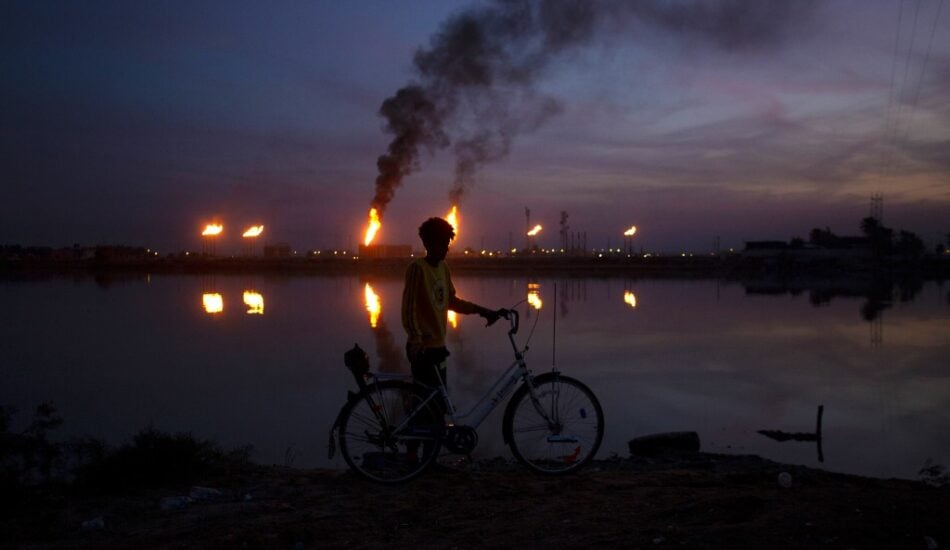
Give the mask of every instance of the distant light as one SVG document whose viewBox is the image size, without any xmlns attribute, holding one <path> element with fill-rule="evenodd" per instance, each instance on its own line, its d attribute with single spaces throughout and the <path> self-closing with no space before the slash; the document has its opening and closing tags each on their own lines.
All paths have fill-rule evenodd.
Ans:
<svg viewBox="0 0 950 550">
<path fill-rule="evenodd" d="M 261 235 L 263 231 L 264 227 L 262 224 L 257 226 L 252 226 L 247 229 L 242 235 L 242 237 L 247 238 L 255 238 Z"/>
<path fill-rule="evenodd" d="M 217 236 L 223 232 L 223 225 L 221 224 L 212 223 L 206 225 L 202 232 L 202 236 Z"/>
</svg>

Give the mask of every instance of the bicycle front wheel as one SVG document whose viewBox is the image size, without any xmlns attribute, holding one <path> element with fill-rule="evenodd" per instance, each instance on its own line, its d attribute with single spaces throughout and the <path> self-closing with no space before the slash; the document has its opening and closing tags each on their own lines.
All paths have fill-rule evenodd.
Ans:
<svg viewBox="0 0 950 550">
<path fill-rule="evenodd" d="M 384 381 L 369 386 L 348 402 L 342 411 L 339 432 L 340 451 L 349 467 L 363 477 L 380 483 L 397 483 L 410 480 L 425 470 L 438 455 L 444 430 L 444 414 L 438 404 L 442 396 L 428 392 L 416 385 L 398 381 Z"/>
<path fill-rule="evenodd" d="M 546 373 L 533 379 L 533 390 L 528 381 L 516 391 L 507 407 L 503 421 L 504 437 L 516 459 L 535 471 L 545 474 L 562 474 L 576 471 L 592 460 L 602 441 L 604 430 L 604 419 L 601 405 L 591 390 L 578 380 L 555 373 Z"/>
</svg>

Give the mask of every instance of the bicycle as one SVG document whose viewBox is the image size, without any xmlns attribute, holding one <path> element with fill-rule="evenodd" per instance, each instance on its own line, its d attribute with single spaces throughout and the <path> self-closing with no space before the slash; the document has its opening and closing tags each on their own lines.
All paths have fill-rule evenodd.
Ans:
<svg viewBox="0 0 950 550">
<path fill-rule="evenodd" d="M 334 458 L 336 436 L 344 460 L 352 470 L 364 478 L 383 483 L 398 483 L 413 479 L 432 465 L 443 446 L 453 453 L 470 455 L 478 442 L 477 428 L 494 409 L 514 390 L 502 420 L 503 438 L 517 460 L 534 471 L 543 474 L 564 474 L 575 472 L 592 460 L 602 441 L 604 429 L 603 411 L 594 393 L 580 381 L 563 375 L 555 369 L 535 377 L 527 367 L 524 356 L 529 347 L 519 348 L 514 337 L 520 327 L 517 310 L 501 310 L 509 323 L 508 337 L 516 359 L 469 411 L 460 414 L 453 404 L 444 383 L 435 388 L 408 381 L 409 376 L 370 373 L 367 355 L 357 345 L 345 355 L 345 362 L 353 374 L 360 389 L 358 393 L 350 392 L 330 432 L 329 457 Z M 444 413 L 450 417 L 450 423 L 445 424 Z"/>
</svg>

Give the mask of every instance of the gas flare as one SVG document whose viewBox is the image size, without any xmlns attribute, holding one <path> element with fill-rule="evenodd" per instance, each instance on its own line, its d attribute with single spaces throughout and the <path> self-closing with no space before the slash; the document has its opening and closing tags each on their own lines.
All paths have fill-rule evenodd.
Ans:
<svg viewBox="0 0 950 550">
<path fill-rule="evenodd" d="M 376 208 L 371 208 L 368 215 L 368 225 L 364 240 L 364 245 L 369 246 L 375 237 L 378 231 L 381 227 L 381 221 Z"/>
<path fill-rule="evenodd" d="M 536 236 L 542 230 L 542 226 L 540 224 L 536 225 L 529 231 L 527 233 L 528 236 Z"/>
<path fill-rule="evenodd" d="M 212 223 L 205 226 L 201 236 L 216 236 L 222 233 L 223 229 L 223 225 L 217 224 Z"/>
<path fill-rule="evenodd" d="M 247 238 L 257 237 L 261 235 L 263 231 L 264 227 L 263 225 L 258 225 L 256 226 L 252 226 L 245 231 L 241 236 Z"/>
<path fill-rule="evenodd" d="M 627 237 L 633 236 L 636 232 L 637 230 L 636 226 L 632 226 L 627 230 L 623 232 L 624 236 L 629 236 Z"/>
<path fill-rule="evenodd" d="M 455 240 L 457 240 L 459 236 L 459 219 L 458 210 L 457 206 L 453 205 L 450 212 L 446 215 L 446 221 L 452 226 L 455 233 Z"/>
<path fill-rule="evenodd" d="M 527 302 L 533 307 L 539 311 L 542 307 L 543 303 L 540 297 L 540 283 L 529 283 L 528 285 Z"/>
<path fill-rule="evenodd" d="M 366 308 L 369 313 L 370 327 L 376 329 L 378 322 L 381 312 L 381 303 L 378 295 L 374 291 L 369 283 L 366 283 L 364 289 Z"/>
<path fill-rule="evenodd" d="M 253 290 L 245 290 L 243 293 L 243 298 L 244 304 L 248 306 L 247 314 L 254 314 L 263 315 L 264 311 L 264 300 L 261 294 Z"/>
<path fill-rule="evenodd" d="M 223 312 L 223 298 L 221 294 L 217 293 L 204 293 L 202 297 L 203 306 L 205 311 L 210 314 L 215 314 Z"/>
<path fill-rule="evenodd" d="M 624 302 L 632 308 L 637 308 L 637 302 L 636 297 L 632 291 L 624 291 Z"/>
</svg>

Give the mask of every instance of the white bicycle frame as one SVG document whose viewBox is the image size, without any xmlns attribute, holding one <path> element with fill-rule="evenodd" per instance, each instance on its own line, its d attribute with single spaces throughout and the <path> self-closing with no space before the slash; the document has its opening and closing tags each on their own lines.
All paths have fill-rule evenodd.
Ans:
<svg viewBox="0 0 950 550">
<path fill-rule="evenodd" d="M 476 429 L 487 417 L 514 389 L 520 380 L 530 381 L 531 377 L 524 358 L 524 353 L 528 350 L 527 346 L 519 351 L 513 335 L 518 331 L 517 311 L 510 310 L 512 329 L 507 332 L 516 358 L 512 363 L 473 407 L 464 413 L 459 413 L 451 400 L 447 388 L 439 376 L 440 384 L 416 409 L 396 427 L 397 431 L 405 428 L 411 418 L 432 399 L 440 395 L 447 407 L 447 412 L 450 416 L 452 425 L 458 425 L 460 421 L 464 420 L 467 426 Z M 538 404 L 538 400 L 533 388 L 529 382 L 528 386 L 532 401 L 544 419 L 550 423 L 551 420 Z M 405 379 L 405 375 L 383 375 L 382 378 L 398 378 Z M 437 369 L 437 364 L 432 367 Z"/>
</svg>

